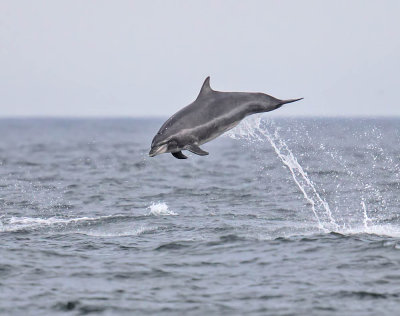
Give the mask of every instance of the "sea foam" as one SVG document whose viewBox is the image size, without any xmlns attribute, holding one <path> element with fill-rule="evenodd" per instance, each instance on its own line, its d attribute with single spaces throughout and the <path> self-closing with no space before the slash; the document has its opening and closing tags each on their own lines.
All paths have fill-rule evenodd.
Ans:
<svg viewBox="0 0 400 316">
<path fill-rule="evenodd" d="M 150 210 L 148 214 L 148 215 L 159 216 L 166 216 L 170 215 L 175 216 L 179 215 L 179 214 L 169 209 L 168 205 L 164 202 L 160 202 L 156 203 L 153 202 L 148 208 Z"/>
</svg>

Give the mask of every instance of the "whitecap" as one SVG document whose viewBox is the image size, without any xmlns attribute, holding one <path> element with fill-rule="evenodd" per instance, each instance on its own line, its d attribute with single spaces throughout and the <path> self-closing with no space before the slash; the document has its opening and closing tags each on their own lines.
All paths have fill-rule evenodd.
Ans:
<svg viewBox="0 0 400 316">
<path fill-rule="evenodd" d="M 148 215 L 159 216 L 164 216 L 169 215 L 176 216 L 179 214 L 169 209 L 168 205 L 164 202 L 160 202 L 156 203 L 153 202 L 148 208 L 150 210 L 148 214 Z"/>
<path fill-rule="evenodd" d="M 118 237 L 135 236 L 139 236 L 146 233 L 150 232 L 155 231 L 160 227 L 156 226 L 144 226 L 144 225 L 134 229 L 119 231 L 111 231 L 99 230 L 81 231 L 74 232 L 77 233 L 82 234 L 94 237 Z"/>
<path fill-rule="evenodd" d="M 400 227 L 389 224 L 384 224 L 386 225 L 377 225 L 359 226 L 354 228 L 350 228 L 342 229 L 335 232 L 345 235 L 353 235 L 366 234 L 379 236 L 383 237 L 387 237 L 400 238 Z"/>
<path fill-rule="evenodd" d="M 36 229 L 42 227 L 52 226 L 59 225 L 67 225 L 73 223 L 86 222 L 91 221 L 95 221 L 115 216 L 116 215 L 108 215 L 110 216 L 90 217 L 67 218 L 51 217 L 47 218 L 23 217 L 17 217 L 3 218 L 0 227 L 0 232 L 12 232 L 27 229 Z"/>
</svg>

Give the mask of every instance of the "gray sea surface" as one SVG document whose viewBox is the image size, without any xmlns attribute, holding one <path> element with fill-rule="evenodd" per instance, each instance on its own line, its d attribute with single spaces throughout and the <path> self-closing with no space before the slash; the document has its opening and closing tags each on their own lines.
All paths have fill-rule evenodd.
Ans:
<svg viewBox="0 0 400 316">
<path fill-rule="evenodd" d="M 148 158 L 149 144 L 164 120 L 158 119 L 0 119 L 0 315 L 82 315 L 86 314 L 115 315 L 149 314 L 234 315 L 398 315 L 400 307 L 400 119 L 269 119 L 265 116 L 248 119 L 231 132 L 203 146 L 211 155 L 204 157 L 189 154 L 188 160 L 179 160 L 168 154 Z"/>
</svg>

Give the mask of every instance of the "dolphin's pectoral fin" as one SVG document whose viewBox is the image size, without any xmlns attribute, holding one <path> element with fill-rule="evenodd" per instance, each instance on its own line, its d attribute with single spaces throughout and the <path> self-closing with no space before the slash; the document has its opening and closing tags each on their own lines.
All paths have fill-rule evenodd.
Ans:
<svg viewBox="0 0 400 316">
<path fill-rule="evenodd" d="M 189 145 L 185 146 L 185 149 L 190 151 L 195 154 L 202 156 L 208 155 L 209 153 L 201 149 L 199 146 L 192 144 L 193 145 Z"/>
<path fill-rule="evenodd" d="M 180 150 L 179 152 L 175 152 L 171 153 L 175 158 L 180 159 L 187 159 L 187 155 L 186 157 Z"/>
</svg>

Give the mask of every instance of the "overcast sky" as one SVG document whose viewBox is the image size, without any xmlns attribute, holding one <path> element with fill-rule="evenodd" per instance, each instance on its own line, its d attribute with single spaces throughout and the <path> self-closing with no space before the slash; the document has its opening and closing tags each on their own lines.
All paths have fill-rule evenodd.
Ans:
<svg viewBox="0 0 400 316">
<path fill-rule="evenodd" d="M 195 99 L 206 76 L 211 75 L 211 85 L 215 90 L 264 92 L 282 99 L 304 97 L 303 101 L 287 105 L 274 113 L 281 115 L 327 115 L 331 116 L 400 115 L 400 1 L 369 1 L 365 0 L 323 1 L 318 0 L 268 1 L 97 1 L 39 1 L 0 0 L 0 116 L 169 116 Z"/>
</svg>

